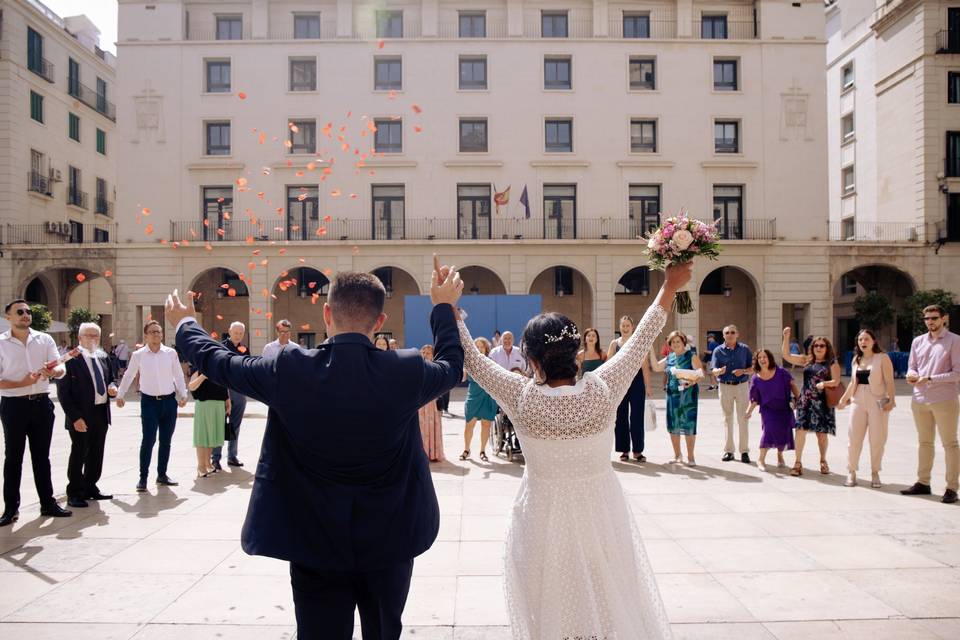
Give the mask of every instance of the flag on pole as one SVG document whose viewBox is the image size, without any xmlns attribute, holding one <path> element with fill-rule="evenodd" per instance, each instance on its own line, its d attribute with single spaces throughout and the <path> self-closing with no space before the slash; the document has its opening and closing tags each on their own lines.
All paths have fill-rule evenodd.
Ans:
<svg viewBox="0 0 960 640">
<path fill-rule="evenodd" d="M 525 212 L 525 218 L 529 219 L 531 216 L 530 208 L 529 204 L 527 186 L 525 185 L 519 199 L 519 203 L 524 206 Z"/>
<path fill-rule="evenodd" d="M 497 192 L 494 184 L 494 202 L 496 206 L 496 212 L 499 216 L 501 206 L 506 206 L 509 202 L 509 196 L 511 187 L 509 185 L 503 192 Z"/>
</svg>

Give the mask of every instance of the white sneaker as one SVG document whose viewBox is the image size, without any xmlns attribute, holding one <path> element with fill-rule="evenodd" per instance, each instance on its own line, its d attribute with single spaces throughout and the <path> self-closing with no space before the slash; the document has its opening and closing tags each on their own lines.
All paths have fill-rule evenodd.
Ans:
<svg viewBox="0 0 960 640">
<path fill-rule="evenodd" d="M 853 487 L 857 486 L 857 478 L 855 472 L 850 472 L 847 477 L 846 481 L 844 482 L 844 486 Z"/>
</svg>

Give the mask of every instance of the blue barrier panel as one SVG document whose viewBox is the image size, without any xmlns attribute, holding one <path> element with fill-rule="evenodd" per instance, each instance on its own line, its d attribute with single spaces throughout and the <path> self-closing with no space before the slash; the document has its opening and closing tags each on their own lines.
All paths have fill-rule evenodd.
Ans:
<svg viewBox="0 0 960 640">
<path fill-rule="evenodd" d="M 509 330 L 514 333 L 518 340 L 527 320 L 541 312 L 542 300 L 541 295 L 468 295 L 461 298 L 459 306 L 468 313 L 467 323 L 472 335 L 490 338 L 496 330 L 502 331 Z M 419 296 L 407 295 L 404 300 L 404 347 L 417 347 L 434 341 L 429 324 L 429 318 L 432 307 L 429 296 Z"/>
</svg>

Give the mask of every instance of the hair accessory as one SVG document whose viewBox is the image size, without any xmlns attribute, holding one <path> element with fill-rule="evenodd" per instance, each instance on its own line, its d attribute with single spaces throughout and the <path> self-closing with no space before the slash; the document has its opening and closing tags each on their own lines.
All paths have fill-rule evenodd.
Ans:
<svg viewBox="0 0 960 640">
<path fill-rule="evenodd" d="M 574 325 L 566 325 L 558 335 L 544 334 L 544 343 L 552 343 L 559 342 L 565 339 L 574 339 L 578 341 L 581 341 L 581 336 Z"/>
</svg>

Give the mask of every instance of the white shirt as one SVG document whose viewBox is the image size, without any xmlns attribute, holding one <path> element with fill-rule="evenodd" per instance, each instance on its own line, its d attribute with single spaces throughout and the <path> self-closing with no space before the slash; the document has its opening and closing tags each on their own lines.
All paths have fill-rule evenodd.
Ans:
<svg viewBox="0 0 960 640">
<path fill-rule="evenodd" d="M 60 355 L 56 343 L 50 335 L 30 329 L 26 344 L 14 337 L 9 330 L 0 334 L 0 380 L 11 381 L 21 381 L 28 373 L 40 371 L 47 363 L 59 359 Z M 0 397 L 17 397 L 45 393 L 49 391 L 49 381 L 41 376 L 36 382 L 29 386 L 12 389 L 0 389 Z M 61 371 L 58 377 L 63 377 L 65 372 Z"/>
<path fill-rule="evenodd" d="M 105 373 L 100 364 L 98 357 L 82 349 L 83 358 L 86 364 L 93 383 L 95 398 L 95 405 L 107 404 L 108 398 L 106 392 L 107 386 Z M 104 388 L 105 392 L 102 394 L 97 393 L 96 388 L 96 376 L 94 372 L 94 366 L 100 371 L 101 378 L 104 382 Z"/>
<path fill-rule="evenodd" d="M 283 349 L 287 345 L 281 345 L 279 340 L 274 340 L 264 346 L 262 353 L 262 357 L 267 358 L 275 358 Z M 289 342 L 286 344 L 290 344 Z"/>
<path fill-rule="evenodd" d="M 148 396 L 164 396 L 175 392 L 178 399 L 182 400 L 187 398 L 187 391 L 182 369 L 175 350 L 171 348 L 161 344 L 158 352 L 153 352 L 147 345 L 133 352 L 119 388 L 117 397 L 124 397 L 137 374 L 140 374 L 139 386 L 141 394 Z"/>
<path fill-rule="evenodd" d="M 526 370 L 526 363 L 519 349 L 514 345 L 511 349 L 509 355 L 502 345 L 492 349 L 489 357 L 495 362 L 503 368 L 509 371 L 515 368 Z"/>
<path fill-rule="evenodd" d="M 121 341 L 117 346 L 115 350 L 115 355 L 119 360 L 124 361 L 128 359 L 129 347 L 125 342 Z"/>
</svg>

